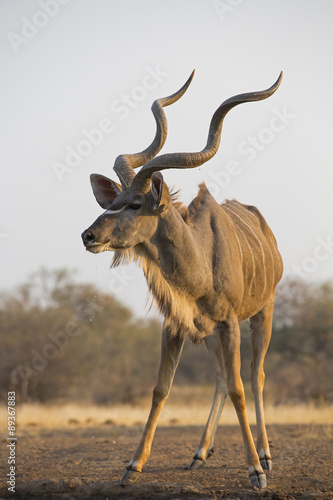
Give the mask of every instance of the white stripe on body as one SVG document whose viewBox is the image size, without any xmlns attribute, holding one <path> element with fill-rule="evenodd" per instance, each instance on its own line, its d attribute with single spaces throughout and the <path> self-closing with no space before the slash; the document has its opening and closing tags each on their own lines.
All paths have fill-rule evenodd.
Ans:
<svg viewBox="0 0 333 500">
<path fill-rule="evenodd" d="M 252 277 L 250 283 L 250 291 L 252 288 L 253 283 L 256 273 L 255 261 L 254 256 L 251 247 L 244 233 L 238 225 L 234 223 L 237 229 L 239 230 L 246 242 L 251 254 L 253 263 L 253 270 Z M 237 239 L 239 243 L 238 236 L 237 238 Z"/>
<path fill-rule="evenodd" d="M 244 207 L 239 203 L 237 201 L 237 204 L 241 210 L 242 209 L 247 215 L 252 215 L 250 216 L 254 217 L 254 218 L 260 228 L 260 222 L 256 215 L 250 210 L 249 210 Z"/>
<path fill-rule="evenodd" d="M 241 259 L 241 263 L 243 266 L 243 254 L 240 243 L 239 239 L 236 233 L 236 236 L 240 252 Z M 241 228 L 239 228 L 236 226 L 239 230 Z"/>
<path fill-rule="evenodd" d="M 269 229 L 269 238 L 266 238 L 268 243 L 268 247 L 270 254 L 272 258 L 272 263 L 274 263 L 273 255 L 270 244 L 271 244 L 274 250 L 275 255 L 276 255 L 279 262 L 280 267 L 282 270 L 283 266 L 282 259 L 277 249 L 277 246 L 271 231 Z M 236 204 L 239 209 L 243 209 L 244 212 L 248 215 L 252 215 L 259 226 L 260 228 L 260 222 L 258 218 L 252 211 L 248 210 L 240 204 L 235 200 L 233 200 L 233 203 Z M 273 283 L 275 283 L 275 269 L 273 265 Z M 233 204 L 233 209 L 237 207 Z"/>
<path fill-rule="evenodd" d="M 262 254 L 263 258 L 264 278 L 264 286 L 263 290 L 262 295 L 263 296 L 265 292 L 267 284 L 266 269 L 266 264 L 264 250 L 261 242 L 259 238 L 255 232 L 250 225 L 246 222 L 236 213 L 228 207 L 224 205 L 224 208 L 228 210 L 242 221 L 244 225 L 248 227 L 255 237 L 258 242 L 261 249 Z M 252 249 L 251 252 L 252 254 Z"/>
<path fill-rule="evenodd" d="M 250 215 L 252 215 L 255 219 L 259 226 L 260 228 L 260 223 L 256 216 L 244 207 L 238 202 L 235 200 L 233 200 L 232 203 L 233 203 L 232 208 L 234 209 L 238 209 L 246 218 L 249 222 L 249 223 L 253 222 L 249 216 Z"/>
<path fill-rule="evenodd" d="M 283 261 L 281 256 L 278 250 L 276 242 L 274 237 L 273 234 L 270 234 L 270 238 L 272 245 L 273 248 L 276 255 L 278 259 L 281 271 L 282 273 L 283 269 Z"/>
<path fill-rule="evenodd" d="M 240 204 L 239 203 L 235 201 L 236 204 L 240 211 L 243 210 L 245 216 L 246 213 L 246 217 L 249 222 L 251 222 L 249 215 L 251 214 L 254 218 L 259 227 L 260 228 L 261 228 L 259 219 L 257 218 L 255 214 L 248 210 Z M 268 249 L 271 256 L 272 262 L 273 264 L 273 255 L 270 247 L 268 243 Z M 275 281 L 275 272 L 274 265 L 272 269 L 273 273 L 273 284 Z M 233 206 L 234 209 L 237 207 Z"/>
</svg>

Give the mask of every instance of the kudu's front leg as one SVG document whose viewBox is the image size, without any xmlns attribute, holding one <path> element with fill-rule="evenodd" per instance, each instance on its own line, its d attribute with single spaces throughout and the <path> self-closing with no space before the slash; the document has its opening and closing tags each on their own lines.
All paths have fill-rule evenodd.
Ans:
<svg viewBox="0 0 333 500">
<path fill-rule="evenodd" d="M 166 327 L 162 334 L 162 340 L 161 359 L 157 383 L 153 391 L 152 406 L 140 443 L 133 457 L 126 468 L 120 484 L 125 486 L 136 481 L 140 475 L 143 466 L 149 458 L 151 447 L 160 413 L 169 394 L 176 369 L 181 355 L 184 339 L 179 336 L 172 336 Z"/>
<path fill-rule="evenodd" d="M 237 316 L 232 312 L 228 319 L 220 325 L 220 336 L 222 344 L 223 355 L 225 363 L 227 375 L 227 381 L 228 393 L 232 401 L 235 408 L 242 432 L 245 449 L 250 481 L 253 487 L 261 488 L 265 488 L 267 485 L 266 477 L 259 460 L 246 414 L 244 389 L 240 373 L 241 362 L 240 353 L 240 331 Z"/>
</svg>

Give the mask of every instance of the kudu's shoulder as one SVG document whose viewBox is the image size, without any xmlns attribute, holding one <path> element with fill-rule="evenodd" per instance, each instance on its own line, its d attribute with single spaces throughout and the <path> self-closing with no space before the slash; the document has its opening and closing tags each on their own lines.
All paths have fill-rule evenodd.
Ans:
<svg viewBox="0 0 333 500">
<path fill-rule="evenodd" d="M 219 205 L 210 193 L 204 182 L 199 185 L 199 190 L 197 195 L 192 201 L 188 207 L 189 218 L 189 222 L 193 224 L 197 220 L 203 216 L 209 216 L 213 212 L 219 211 Z"/>
<path fill-rule="evenodd" d="M 243 231 L 243 233 L 249 235 L 250 239 L 258 237 L 265 240 L 266 239 L 276 245 L 276 240 L 267 222 L 259 210 L 254 206 L 241 203 L 234 199 L 230 200 L 225 200 L 220 205 L 210 193 L 203 182 L 199 187 L 198 194 L 191 203 L 188 208 L 188 221 L 191 226 L 202 227 L 206 225 L 208 221 L 214 220 L 220 222 L 216 225 L 221 228 L 221 224 L 226 229 L 232 227 L 238 231 Z"/>
<path fill-rule="evenodd" d="M 269 227 L 265 219 L 259 210 L 254 206 L 241 203 L 234 199 L 230 200 L 224 200 L 220 205 L 210 193 L 205 184 L 203 182 L 199 187 L 198 195 L 194 198 L 188 207 L 189 216 L 189 220 L 193 222 L 201 215 L 210 215 L 214 214 L 217 216 L 227 215 L 233 222 L 240 223 L 254 227 L 260 228 L 263 233 L 266 234 L 270 231 Z"/>
</svg>

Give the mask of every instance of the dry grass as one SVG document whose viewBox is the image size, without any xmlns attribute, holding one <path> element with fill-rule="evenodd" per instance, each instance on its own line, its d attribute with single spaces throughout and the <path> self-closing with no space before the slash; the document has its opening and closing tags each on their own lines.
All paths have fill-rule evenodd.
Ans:
<svg viewBox="0 0 333 500">
<path fill-rule="evenodd" d="M 144 425 L 149 412 L 149 405 L 139 406 L 118 405 L 106 407 L 86 406 L 77 404 L 57 405 L 22 404 L 17 407 L 17 425 L 20 430 L 28 428 L 39 427 L 54 429 L 77 426 L 123 425 L 125 426 Z M 328 425 L 332 424 L 333 406 L 323 406 L 317 407 L 313 404 L 301 405 L 291 406 L 273 406 L 267 405 L 265 413 L 267 424 L 324 424 Z M 209 405 L 191 405 L 183 406 L 167 403 L 160 418 L 160 425 L 166 426 L 173 425 L 205 425 L 210 409 Z M 237 425 L 237 419 L 231 403 L 227 402 L 222 414 L 221 423 L 225 425 Z M 254 406 L 248 405 L 248 416 L 251 425 L 255 423 Z M 5 423 L 7 419 L 7 407 L 0 407 L 0 422 Z M 0 431 L 6 433 L 4 426 Z"/>
</svg>

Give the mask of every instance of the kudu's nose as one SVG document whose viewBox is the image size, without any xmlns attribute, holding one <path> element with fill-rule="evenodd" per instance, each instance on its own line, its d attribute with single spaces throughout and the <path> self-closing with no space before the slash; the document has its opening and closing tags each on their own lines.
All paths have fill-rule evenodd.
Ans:
<svg viewBox="0 0 333 500">
<path fill-rule="evenodd" d="M 95 242 L 95 236 L 93 232 L 88 230 L 87 230 L 83 232 L 81 236 L 84 244 L 87 245 L 91 244 Z"/>
</svg>

